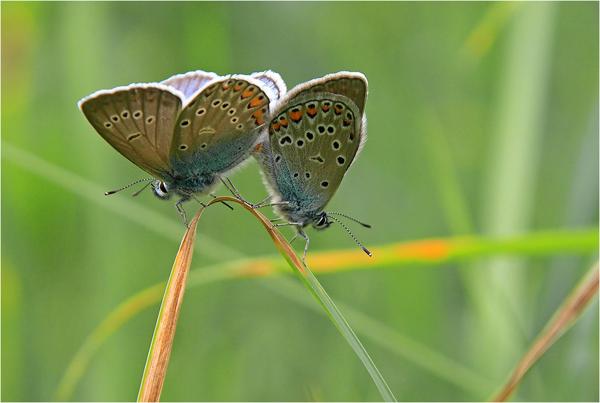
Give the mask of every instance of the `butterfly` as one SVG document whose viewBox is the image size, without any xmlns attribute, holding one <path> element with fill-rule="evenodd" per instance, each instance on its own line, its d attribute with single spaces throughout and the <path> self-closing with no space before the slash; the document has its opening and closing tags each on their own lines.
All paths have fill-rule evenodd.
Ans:
<svg viewBox="0 0 600 403">
<path fill-rule="evenodd" d="M 366 123 L 365 108 L 369 83 L 363 74 L 354 72 L 338 72 L 299 85 L 288 92 L 275 109 L 262 141 L 253 150 L 261 166 L 264 180 L 269 192 L 274 210 L 285 222 L 275 226 L 291 225 L 295 227 L 298 235 L 305 239 L 304 258 L 309 244 L 309 239 L 303 229 L 310 225 L 319 230 L 329 227 L 333 221 L 338 222 L 370 257 L 370 252 L 357 240 L 349 229 L 337 217 L 345 217 L 366 227 L 370 226 L 342 213 L 323 211 L 326 205 L 334 195 L 348 169 L 356 159 L 366 140 Z"/>
<path fill-rule="evenodd" d="M 137 84 L 98 91 L 80 100 L 78 105 L 87 119 L 99 134 L 116 150 L 136 165 L 153 176 L 149 179 L 144 179 L 107 194 L 112 194 L 139 182 L 148 181 L 147 185 L 138 192 L 150 185 L 154 195 L 161 199 L 168 199 L 174 194 L 180 197 L 175 206 L 187 224 L 187 220 L 182 203 L 200 194 L 209 194 L 223 176 L 248 158 L 276 101 L 286 93 L 286 86 L 279 74 L 269 71 L 244 75 L 221 76 L 200 70 L 173 76 L 159 83 Z"/>
</svg>

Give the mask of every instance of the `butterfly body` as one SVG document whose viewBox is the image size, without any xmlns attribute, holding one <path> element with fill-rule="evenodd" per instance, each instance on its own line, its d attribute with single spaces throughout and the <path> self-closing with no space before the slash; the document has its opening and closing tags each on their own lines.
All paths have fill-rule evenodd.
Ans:
<svg viewBox="0 0 600 403">
<path fill-rule="evenodd" d="M 263 176 L 272 196 L 276 213 L 298 229 L 298 233 L 307 239 L 302 229 L 310 224 L 317 229 L 328 228 L 334 218 L 324 210 L 339 186 L 343 177 L 366 141 L 366 120 L 364 113 L 367 91 L 367 81 L 363 74 L 342 72 L 311 81 L 293 88 L 284 98 L 274 112 L 267 130 L 266 138 L 258 149 L 256 155 L 263 168 Z"/>
<path fill-rule="evenodd" d="M 168 199 L 172 193 L 181 197 L 178 205 L 198 194 L 207 194 L 217 183 L 220 176 L 239 166 L 248 157 L 275 102 L 287 89 L 278 74 L 269 71 L 250 75 L 234 75 L 222 77 L 212 73 L 197 71 L 171 77 L 161 83 L 147 84 L 134 84 L 109 90 L 99 91 L 81 100 L 79 106 L 90 123 L 107 142 L 128 159 L 152 175 L 155 179 L 152 183 L 153 193 L 161 199 Z"/>
</svg>

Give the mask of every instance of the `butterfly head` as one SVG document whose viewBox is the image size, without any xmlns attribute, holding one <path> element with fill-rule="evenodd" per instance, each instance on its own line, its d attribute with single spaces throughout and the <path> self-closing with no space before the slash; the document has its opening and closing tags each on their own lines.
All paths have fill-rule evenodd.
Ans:
<svg viewBox="0 0 600 403">
<path fill-rule="evenodd" d="M 312 222 L 312 226 L 316 229 L 318 230 L 322 230 L 327 228 L 331 225 L 332 221 L 331 222 L 328 216 L 325 212 L 322 212 L 315 217 Z"/>
<path fill-rule="evenodd" d="M 155 196 L 161 199 L 166 200 L 170 198 L 171 196 L 168 186 L 164 181 L 157 180 L 152 183 L 152 190 Z"/>
</svg>

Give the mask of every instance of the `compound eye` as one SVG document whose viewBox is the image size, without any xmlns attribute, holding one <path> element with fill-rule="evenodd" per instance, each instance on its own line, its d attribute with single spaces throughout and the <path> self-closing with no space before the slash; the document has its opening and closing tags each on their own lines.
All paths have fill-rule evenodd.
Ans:
<svg viewBox="0 0 600 403">
<path fill-rule="evenodd" d="M 162 199 L 167 199 L 169 196 L 167 184 L 162 181 L 158 181 L 154 182 L 152 187 L 154 194 L 158 197 Z"/>
<path fill-rule="evenodd" d="M 168 192 L 168 190 L 166 184 L 164 182 L 160 182 L 159 185 L 159 190 L 165 194 L 169 193 Z"/>
<path fill-rule="evenodd" d="M 318 227 L 322 227 L 323 226 L 327 223 L 327 219 L 325 215 L 323 215 L 319 220 L 317 224 Z"/>
</svg>

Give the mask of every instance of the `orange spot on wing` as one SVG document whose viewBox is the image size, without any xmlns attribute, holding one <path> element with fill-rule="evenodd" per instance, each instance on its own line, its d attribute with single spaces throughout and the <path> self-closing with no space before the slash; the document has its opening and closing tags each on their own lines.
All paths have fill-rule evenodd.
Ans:
<svg viewBox="0 0 600 403">
<path fill-rule="evenodd" d="M 323 104 L 321 107 L 321 108 L 323 111 L 324 112 L 328 112 L 330 110 L 330 106 L 328 105 Z"/>
<path fill-rule="evenodd" d="M 288 121 L 285 117 L 282 116 L 279 120 L 281 125 L 285 127 L 287 127 L 289 122 Z"/>
<path fill-rule="evenodd" d="M 317 112 L 316 106 L 312 108 L 308 108 L 307 110 L 307 114 L 312 118 L 316 116 Z"/>
<path fill-rule="evenodd" d="M 244 99 L 249 97 L 253 94 L 253 90 L 251 89 L 247 89 L 241 94 L 241 98 Z"/>
<path fill-rule="evenodd" d="M 289 115 L 292 121 L 297 122 L 301 120 L 302 115 L 302 111 L 291 111 Z"/>
<path fill-rule="evenodd" d="M 277 122 L 273 122 L 275 123 L 272 123 L 271 128 L 275 131 L 279 131 L 280 129 L 281 124 Z"/>
<path fill-rule="evenodd" d="M 242 88 L 242 84 L 239 83 L 237 84 L 233 87 L 234 91 L 238 91 Z"/>
<path fill-rule="evenodd" d="M 257 110 L 252 116 L 254 117 L 255 121 L 256 124 L 260 126 L 261 125 L 265 123 L 263 110 Z"/>
<path fill-rule="evenodd" d="M 262 100 L 260 96 L 257 96 L 250 101 L 249 106 L 254 108 L 259 106 L 262 104 Z"/>
</svg>

